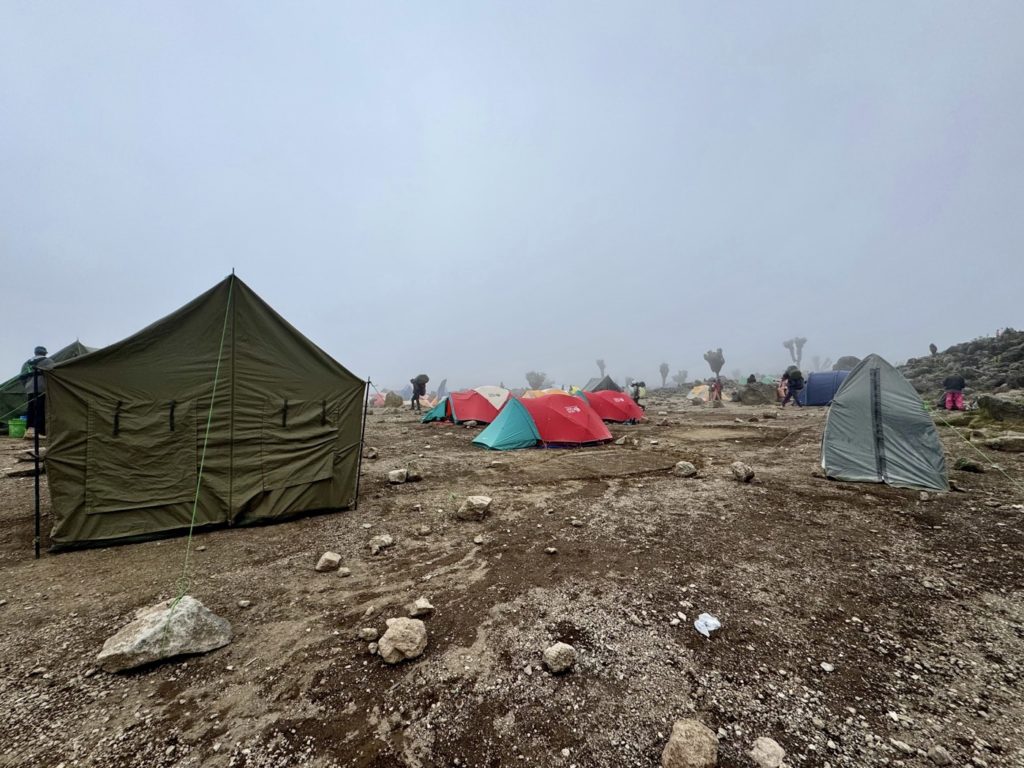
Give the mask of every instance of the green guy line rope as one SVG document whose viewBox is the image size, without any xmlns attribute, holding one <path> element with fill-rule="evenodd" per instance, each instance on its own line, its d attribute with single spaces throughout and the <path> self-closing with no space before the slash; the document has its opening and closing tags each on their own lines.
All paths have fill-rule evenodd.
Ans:
<svg viewBox="0 0 1024 768">
<path fill-rule="evenodd" d="M 213 386 L 198 470 L 197 482 L 188 533 L 182 573 L 177 582 L 177 594 L 168 612 L 168 623 L 175 607 L 185 595 L 190 585 L 188 573 L 193 535 L 208 441 L 212 420 L 226 333 L 231 306 L 233 283 L 232 279 L 229 287 L 215 373 L 213 382 Z"/>
</svg>

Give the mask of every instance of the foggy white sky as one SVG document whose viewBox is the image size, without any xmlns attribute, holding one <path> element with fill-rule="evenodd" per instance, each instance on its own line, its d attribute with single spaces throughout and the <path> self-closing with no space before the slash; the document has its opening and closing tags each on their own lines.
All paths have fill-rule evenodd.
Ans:
<svg viewBox="0 0 1024 768">
<path fill-rule="evenodd" d="M 656 380 L 660 361 L 705 377 L 704 349 L 723 346 L 726 370 L 780 372 L 789 360 L 781 340 L 799 333 L 809 338 L 804 358 L 879 352 L 894 362 L 1007 326 L 1022 327 L 1024 156 L 1024 2 L 900 2 L 730 4 L 561 2 L 463 3 L 52 2 L 0 0 L 0 248 L 6 284 L 0 379 L 14 373 L 38 342 L 54 350 L 77 337 L 94 347 L 114 342 L 181 306 L 232 269 L 296 326 L 360 376 L 399 386 L 420 370 L 465 386 L 502 381 L 519 386 L 527 369 L 545 370 L 560 384 L 585 382 L 603 356 L 611 374 Z"/>
</svg>

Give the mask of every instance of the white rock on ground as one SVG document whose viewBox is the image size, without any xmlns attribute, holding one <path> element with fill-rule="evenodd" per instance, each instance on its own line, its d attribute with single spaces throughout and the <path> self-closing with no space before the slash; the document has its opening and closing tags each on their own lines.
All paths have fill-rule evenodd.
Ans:
<svg viewBox="0 0 1024 768">
<path fill-rule="evenodd" d="M 371 555 L 376 555 L 382 550 L 387 548 L 393 546 L 394 542 L 393 537 L 388 534 L 381 534 L 371 538 L 369 544 Z"/>
<path fill-rule="evenodd" d="M 492 501 L 491 497 L 479 495 L 474 495 L 466 498 L 456 512 L 456 517 L 461 520 L 474 521 L 482 520 L 487 514 L 490 508 Z"/>
<path fill-rule="evenodd" d="M 434 614 L 435 610 L 434 606 L 430 603 L 428 599 L 424 597 L 420 597 L 406 606 L 406 611 L 409 617 L 416 618 L 429 618 Z"/>
<path fill-rule="evenodd" d="M 402 617 L 389 619 L 386 621 L 388 628 L 378 642 L 378 653 L 387 664 L 396 664 L 407 659 L 417 658 L 424 652 L 428 641 L 426 626 L 421 620 Z"/>
<path fill-rule="evenodd" d="M 390 484 L 401 484 L 406 482 L 408 478 L 408 471 L 405 469 L 395 469 L 397 470 L 392 470 L 387 473 L 387 479 Z"/>
<path fill-rule="evenodd" d="M 754 470 L 742 462 L 737 461 L 730 464 L 730 469 L 733 475 L 738 481 L 748 483 L 754 478 Z"/>
<path fill-rule="evenodd" d="M 687 461 L 680 461 L 674 466 L 673 470 L 674 474 L 683 477 L 692 477 L 696 475 L 698 470 L 695 465 Z"/>
<path fill-rule="evenodd" d="M 781 768 L 785 755 L 785 751 L 775 740 L 767 737 L 760 737 L 754 741 L 753 747 L 749 754 L 752 760 L 761 768 Z"/>
<path fill-rule="evenodd" d="M 946 766 L 952 764 L 952 758 L 947 750 L 943 747 L 939 745 L 935 745 L 930 748 L 927 753 L 928 759 L 934 764 L 938 766 Z"/>
<path fill-rule="evenodd" d="M 205 653 L 227 645 L 233 637 L 230 622 L 213 613 L 193 597 L 186 595 L 175 604 L 173 599 L 137 611 L 135 619 L 107 640 L 97 658 L 99 665 L 108 672 L 119 672 L 181 655 Z"/>
<path fill-rule="evenodd" d="M 718 743 L 715 733 L 702 723 L 691 719 L 675 721 L 669 740 L 662 753 L 661 764 L 662 768 L 716 768 L 718 761 Z"/>
<path fill-rule="evenodd" d="M 337 575 L 343 578 L 350 577 L 352 573 L 350 568 L 344 567 L 338 569 Z"/>
<path fill-rule="evenodd" d="M 329 551 L 323 554 L 319 559 L 315 567 L 316 572 L 330 572 L 338 569 L 342 559 L 340 554 Z"/>
<path fill-rule="evenodd" d="M 554 674 L 560 674 L 566 672 L 574 666 L 577 658 L 577 653 L 574 647 L 564 642 L 558 642 L 543 651 L 543 661 L 548 670 Z"/>
<path fill-rule="evenodd" d="M 422 471 L 417 466 L 410 466 L 405 469 L 406 475 L 406 482 L 417 482 L 423 479 Z"/>
<path fill-rule="evenodd" d="M 369 642 L 377 640 L 379 636 L 379 632 L 376 628 L 370 627 L 363 627 L 358 630 L 357 635 L 357 639 Z"/>
</svg>

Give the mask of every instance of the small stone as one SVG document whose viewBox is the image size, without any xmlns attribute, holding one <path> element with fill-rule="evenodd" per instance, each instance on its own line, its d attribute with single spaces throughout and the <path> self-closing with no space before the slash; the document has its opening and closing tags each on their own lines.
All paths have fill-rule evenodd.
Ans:
<svg viewBox="0 0 1024 768">
<path fill-rule="evenodd" d="M 464 426 L 468 429 L 470 429 L 475 428 L 479 426 L 477 421 L 473 420 L 468 420 L 470 421 L 465 422 Z"/>
<path fill-rule="evenodd" d="M 624 446 L 626 443 L 626 437 L 624 436 L 619 438 L 614 441 L 614 445 L 619 446 Z"/>
<path fill-rule="evenodd" d="M 718 741 L 715 733 L 698 720 L 685 719 L 674 722 L 671 735 L 662 753 L 661 760 L 661 768 L 715 768 L 718 763 Z"/>
<path fill-rule="evenodd" d="M 582 520 L 573 518 L 571 521 L 571 525 L 574 527 L 583 527 L 585 524 Z"/>
<path fill-rule="evenodd" d="M 357 635 L 357 639 L 364 641 L 376 641 L 379 636 L 379 632 L 376 628 L 370 627 L 359 628 Z"/>
<path fill-rule="evenodd" d="M 250 600 L 242 599 L 237 602 L 238 607 L 245 609 L 251 607 L 252 603 Z"/>
<path fill-rule="evenodd" d="M 422 471 L 417 467 L 411 466 L 406 469 L 406 482 L 420 482 L 423 478 Z"/>
<path fill-rule="evenodd" d="M 825 662 L 821 662 L 820 667 L 824 672 L 829 673 L 834 672 L 835 668 L 831 663 Z"/>
<path fill-rule="evenodd" d="M 558 550 L 554 547 L 548 547 L 545 549 L 545 553 L 549 555 L 554 555 L 558 554 Z"/>
<path fill-rule="evenodd" d="M 370 642 L 367 647 L 367 650 L 370 655 L 375 655 L 378 653 L 379 643 L 377 642 Z"/>
<path fill-rule="evenodd" d="M 387 664 L 396 664 L 404 660 L 416 658 L 423 654 L 428 642 L 427 631 L 423 622 L 417 619 L 407 618 L 389 618 L 386 623 L 388 627 L 378 644 L 378 653 Z"/>
<path fill-rule="evenodd" d="M 474 537 L 473 542 L 476 545 L 481 545 L 484 543 L 484 539 L 482 535 L 478 535 Z"/>
<path fill-rule="evenodd" d="M 340 554 L 329 551 L 323 554 L 318 561 L 315 567 L 316 572 L 330 572 L 338 569 L 342 558 Z"/>
<path fill-rule="evenodd" d="M 419 536 L 426 536 L 431 533 L 431 529 L 429 525 L 419 525 L 415 533 Z"/>
<path fill-rule="evenodd" d="M 749 754 L 752 760 L 761 768 L 781 768 L 785 755 L 784 749 L 773 739 L 765 737 L 760 737 L 754 742 L 753 747 Z"/>
<path fill-rule="evenodd" d="M 393 537 L 388 534 L 381 534 L 371 538 L 369 544 L 371 555 L 375 555 L 384 549 L 391 547 L 394 543 Z"/>
<path fill-rule="evenodd" d="M 435 610 L 434 606 L 424 597 L 420 597 L 413 602 L 406 606 L 407 615 L 413 618 L 429 618 L 434 614 Z"/>
<path fill-rule="evenodd" d="M 406 482 L 408 478 L 408 471 L 405 469 L 395 469 L 397 470 L 392 470 L 387 473 L 387 479 L 390 484 L 401 484 Z"/>
<path fill-rule="evenodd" d="M 351 576 L 352 572 L 350 568 L 346 567 L 342 567 L 338 569 L 337 575 L 342 578 L 346 578 Z"/>
<path fill-rule="evenodd" d="M 927 753 L 928 759 L 934 764 L 940 766 L 946 766 L 952 764 L 952 758 L 947 750 L 943 747 L 939 745 L 935 745 L 930 748 Z"/>
<path fill-rule="evenodd" d="M 491 497 L 479 495 L 474 495 L 466 498 L 455 513 L 457 519 L 468 521 L 481 521 L 488 513 L 492 503 Z"/>
<path fill-rule="evenodd" d="M 558 642 L 546 649 L 543 654 L 543 661 L 548 670 L 554 674 L 560 674 L 566 672 L 574 666 L 576 661 L 577 653 L 574 647 L 564 642 Z"/>
<path fill-rule="evenodd" d="M 371 460 L 377 459 L 379 455 L 378 449 L 374 447 L 368 447 L 364 453 L 364 458 Z"/>
<path fill-rule="evenodd" d="M 916 754 L 916 749 L 905 742 L 890 737 L 890 744 L 898 750 L 909 756 Z"/>
<path fill-rule="evenodd" d="M 738 481 L 746 483 L 751 482 L 755 475 L 754 470 L 742 462 L 737 461 L 730 464 L 730 469 L 733 475 Z"/>
<path fill-rule="evenodd" d="M 674 474 L 681 477 L 692 477 L 696 475 L 698 471 L 696 466 L 690 462 L 686 461 L 680 461 L 674 466 L 673 471 Z"/>
</svg>

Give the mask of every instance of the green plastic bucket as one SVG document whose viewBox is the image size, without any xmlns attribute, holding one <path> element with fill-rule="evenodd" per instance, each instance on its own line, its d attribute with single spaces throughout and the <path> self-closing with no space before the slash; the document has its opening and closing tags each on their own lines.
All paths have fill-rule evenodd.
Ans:
<svg viewBox="0 0 1024 768">
<path fill-rule="evenodd" d="M 27 422 L 21 418 L 8 421 L 9 436 L 12 438 L 23 438 L 26 433 L 26 428 Z"/>
</svg>

